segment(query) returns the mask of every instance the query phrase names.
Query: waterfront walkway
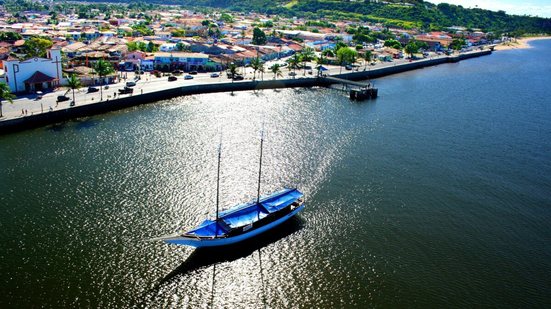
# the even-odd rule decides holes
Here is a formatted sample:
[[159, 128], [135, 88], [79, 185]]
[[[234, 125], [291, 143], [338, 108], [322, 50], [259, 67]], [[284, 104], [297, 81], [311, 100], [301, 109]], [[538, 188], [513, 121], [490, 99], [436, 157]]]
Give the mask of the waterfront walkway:
[[[103, 101], [100, 100], [100, 92], [88, 93], [86, 87], [75, 91], [75, 102], [77, 107], [102, 103], [117, 101], [131, 96], [138, 101], [153, 101], [153, 94], [168, 93], [177, 94], [188, 88], [190, 93], [201, 93], [201, 88], [210, 89], [205, 92], [219, 92], [231, 90], [246, 90], [268, 88], [278, 88], [315, 85], [317, 79], [315, 70], [310, 74], [300, 68], [295, 71], [282, 68], [283, 77], [275, 79], [279, 83], [273, 83], [274, 77], [272, 73], [258, 73], [254, 76], [252, 68], [240, 68], [245, 77], [243, 81], [231, 81], [223, 74], [216, 78], [211, 78], [209, 73], [199, 73], [191, 80], [186, 80], [180, 75], [176, 81], [169, 82], [167, 77], [158, 78], [148, 73], [141, 75], [141, 80], [137, 81], [133, 94], [129, 95], [119, 95], [118, 90], [124, 88], [126, 81], [134, 80], [134, 73], [128, 72], [127, 79], [115, 84], [110, 84], [108, 89], [103, 89]], [[402, 59], [391, 62], [380, 62], [375, 65], [357, 67], [352, 70], [346, 70], [342, 67], [323, 65], [329, 69], [322, 73], [328, 76], [350, 80], [358, 80], [373, 77], [378, 77], [432, 65], [457, 61], [473, 57], [489, 54], [489, 51], [475, 51], [453, 56], [442, 55], [413, 61]], [[17, 119], [28, 122], [22, 119], [34, 116], [59, 111], [75, 109], [69, 105], [72, 98], [72, 92], [65, 88], [44, 94], [40, 100], [34, 95], [19, 97], [13, 101], [13, 105], [3, 100], [3, 111], [4, 117], [0, 118], [0, 133], [5, 131], [1, 128], [8, 126], [6, 122]], [[63, 102], [56, 103], [56, 98], [61, 95], [67, 95], [71, 100]], [[254, 77], [258, 83], [250, 84]], [[236, 87], [239, 83], [243, 83], [243, 87]], [[246, 89], [250, 85], [257, 88]], [[332, 82], [326, 81], [320, 84], [327, 84]], [[102, 110], [109, 110], [104, 107]]]

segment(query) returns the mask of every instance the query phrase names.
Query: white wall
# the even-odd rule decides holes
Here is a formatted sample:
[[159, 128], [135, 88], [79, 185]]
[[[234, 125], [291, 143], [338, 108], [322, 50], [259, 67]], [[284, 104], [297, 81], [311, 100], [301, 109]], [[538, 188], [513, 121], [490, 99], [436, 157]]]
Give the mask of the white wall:
[[48, 51], [48, 58], [32, 58], [22, 61], [17, 60], [3, 61], [4, 69], [6, 72], [6, 76], [7, 82], [12, 92], [25, 92], [25, 86], [24, 82], [36, 72], [39, 71], [49, 76], [56, 78], [61, 81], [62, 77], [61, 54], [60, 50], [55, 49]]

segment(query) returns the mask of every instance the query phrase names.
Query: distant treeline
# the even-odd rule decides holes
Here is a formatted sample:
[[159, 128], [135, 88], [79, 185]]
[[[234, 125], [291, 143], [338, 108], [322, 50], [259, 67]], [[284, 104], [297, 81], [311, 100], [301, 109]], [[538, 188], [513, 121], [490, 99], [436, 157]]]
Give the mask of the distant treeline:
[[412, 0], [400, 1], [394, 0], [379, 1], [375, 0], [355, 1], [315, 0], [251, 0], [247, 1], [229, 0], [150, 0], [146, 1], [110, 0], [86, 0], [86, 2], [108, 2], [128, 4], [135, 8], [143, 7], [151, 9], [151, 4], [177, 5], [190, 9], [218, 8], [247, 13], [252, 12], [289, 17], [302, 17], [314, 20], [325, 19], [332, 21], [347, 19], [362, 21], [378, 22], [390, 27], [418, 28], [425, 30], [439, 30], [453, 26], [461, 26], [472, 29], [476, 28], [497, 33], [507, 33], [517, 36], [525, 34], [537, 34], [542, 33], [551, 34], [551, 19], [537, 17], [509, 15], [502, 11], [490, 11], [477, 8], [469, 9], [460, 6], [443, 3], [436, 5], [428, 2]]

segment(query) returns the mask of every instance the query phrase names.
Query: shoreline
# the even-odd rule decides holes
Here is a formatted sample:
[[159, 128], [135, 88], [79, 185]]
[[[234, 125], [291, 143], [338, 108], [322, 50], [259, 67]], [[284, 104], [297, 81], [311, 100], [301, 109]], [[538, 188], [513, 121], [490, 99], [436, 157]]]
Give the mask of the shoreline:
[[[120, 96], [115, 99], [92, 102], [71, 107], [67, 104], [56, 109], [49, 108], [38, 113], [24, 116], [14, 116], [0, 120], [0, 135], [44, 126], [76, 119], [110, 112], [144, 104], [152, 103], [181, 96], [209, 93], [257, 90], [264, 89], [291, 88], [298, 88], [319, 86], [326, 87], [337, 82], [321, 77], [300, 77], [275, 80], [248, 80], [237, 82], [203, 83], [168, 88], [164, 87], [158, 90], [127, 96]], [[473, 51], [456, 55], [425, 59], [382, 67], [365, 71], [345, 72], [328, 76], [355, 81], [372, 79], [447, 63], [451, 63], [491, 54], [490, 49]]]
[[494, 49], [496, 51], [512, 50], [519, 49], [529, 49], [534, 47], [529, 43], [533, 41], [546, 40], [551, 40], [551, 36], [539, 36], [537, 37], [527, 37], [515, 40], [514, 42], [507, 42], [498, 44]]

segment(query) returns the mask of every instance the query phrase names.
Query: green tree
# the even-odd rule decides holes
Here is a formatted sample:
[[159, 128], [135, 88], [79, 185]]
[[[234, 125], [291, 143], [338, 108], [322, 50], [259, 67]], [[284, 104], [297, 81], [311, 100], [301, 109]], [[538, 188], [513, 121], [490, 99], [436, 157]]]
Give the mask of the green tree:
[[365, 65], [364, 72], [367, 68], [367, 66], [372, 60], [372, 51], [368, 50], [363, 54], [363, 57], [365, 61]]
[[27, 40], [26, 40], [23, 46], [23, 52], [26, 54], [27, 58], [42, 57], [42, 58], [46, 56], [46, 52], [53, 44], [52, 40], [37, 37], [33, 37]]
[[190, 47], [181, 42], [178, 42], [175, 47], [176, 50], [179, 51], [189, 51], [190, 49]]
[[0, 41], [6, 41], [11, 42], [22, 39], [22, 37], [19, 33], [13, 32], [0, 32]]
[[296, 52], [292, 57], [287, 60], [287, 61], [289, 65], [288, 67], [290, 71], [292, 69], [294, 73], [297, 67], [298, 67], [300, 62], [300, 58], [298, 54]]
[[465, 44], [465, 39], [463, 38], [455, 38], [454, 40], [453, 38], [451, 45], [450, 43], [450, 47], [454, 50], [460, 50]]
[[322, 56], [330, 57], [334, 57], [335, 55], [335, 50], [329, 48], [324, 50], [323, 50], [321, 54], [322, 54]]
[[398, 41], [394, 39], [389, 39], [385, 41], [384, 46], [389, 47], [400, 50], [402, 49], [402, 44]]
[[282, 73], [280, 64], [275, 63], [270, 69], [270, 70], [274, 75], [273, 79], [274, 78], [275, 80], [277, 76], [282, 76]]
[[253, 33], [252, 44], [257, 45], [262, 45], [266, 44], [267, 41], [265, 33], [260, 29], [260, 28], [256, 27], [253, 29]]
[[303, 75], [306, 75], [306, 62], [308, 62], [314, 60], [315, 56], [314, 50], [313, 49], [309, 47], [305, 47], [301, 52], [301, 60], [303, 63], [304, 72]]
[[349, 47], [343, 47], [338, 50], [337, 51], [337, 58], [341, 67], [341, 74], [342, 72], [342, 66], [347, 63], [349, 64], [353, 64], [356, 60], [357, 55], [358, 55], [357, 51]]
[[322, 52], [321, 57], [316, 57], [315, 60], [316, 64], [317, 74], [318, 77], [322, 75], [321, 74], [323, 64], [325, 64], [325, 59]]
[[252, 59], [250, 64], [253, 69], [253, 81], [255, 80], [256, 76], [256, 72], [260, 70], [263, 65], [263, 64], [260, 58], [258, 57], [256, 57]]
[[230, 24], [234, 22], [234, 20], [232, 16], [230, 14], [226, 13], [222, 13], [220, 19], [221, 20], [226, 23]]
[[231, 79], [232, 77], [232, 83], [237, 73], [237, 65], [233, 62], [228, 65], [228, 70], [230, 74]]
[[184, 29], [178, 28], [180, 29], [174, 29], [171, 31], [171, 35], [174, 37], [185, 37], [186, 33], [186, 30]]
[[100, 84], [100, 100], [102, 101], [103, 99], [102, 94], [102, 90], [104, 82], [104, 77], [114, 72], [114, 69], [111, 63], [107, 61], [100, 59], [94, 64], [93, 68], [95, 72], [99, 75], [101, 83]]
[[75, 89], [79, 89], [82, 86], [81, 81], [74, 73], [72, 74], [71, 74], [67, 80], [68, 85], [71, 90], [72, 88], [73, 102], [76, 103], [75, 98]]
[[149, 52], [157, 52], [159, 50], [158, 46], [151, 41], [147, 44], [146, 51]]
[[11, 91], [9, 87], [6, 83], [2, 82], [0, 84], [0, 117], [3, 117], [2, 110], [2, 101], [5, 100], [9, 102], [9, 103], [13, 103], [13, 99], [16, 97], [11, 93]]
[[410, 58], [413, 58], [413, 54], [417, 53], [419, 49], [419, 48], [415, 41], [410, 41], [405, 47], [405, 52], [410, 55]]

